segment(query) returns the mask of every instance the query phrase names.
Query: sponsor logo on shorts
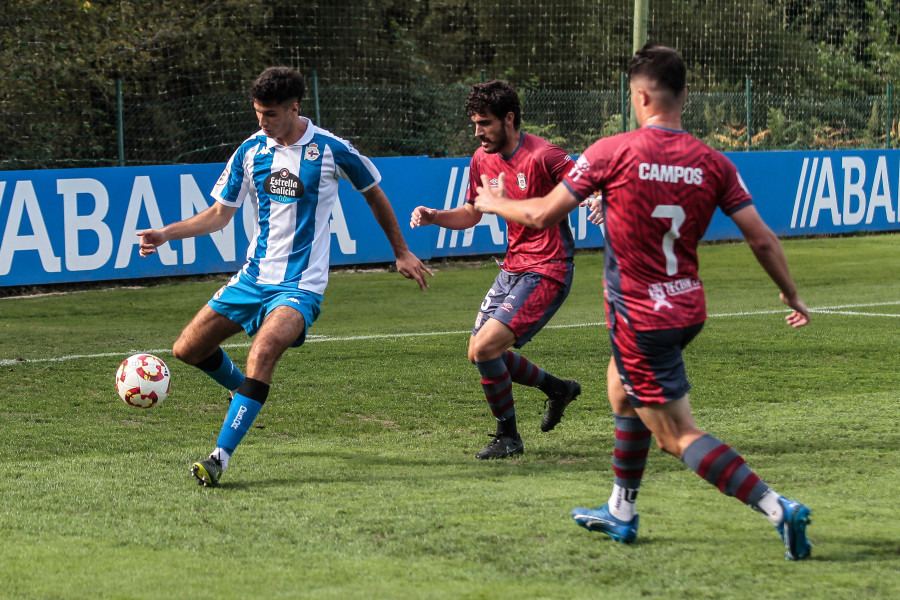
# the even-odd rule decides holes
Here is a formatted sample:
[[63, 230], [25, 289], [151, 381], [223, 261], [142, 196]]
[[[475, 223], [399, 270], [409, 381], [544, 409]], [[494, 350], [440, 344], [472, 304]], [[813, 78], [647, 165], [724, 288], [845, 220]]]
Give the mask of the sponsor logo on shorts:
[[508, 313], [510, 313], [513, 311], [514, 307], [511, 302], [505, 302], [499, 307], [504, 310]]

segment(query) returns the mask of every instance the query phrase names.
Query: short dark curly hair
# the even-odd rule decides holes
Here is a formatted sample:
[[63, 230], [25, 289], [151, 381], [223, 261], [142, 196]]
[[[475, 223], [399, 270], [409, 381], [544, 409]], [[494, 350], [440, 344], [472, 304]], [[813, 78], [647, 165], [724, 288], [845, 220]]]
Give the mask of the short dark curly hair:
[[280, 104], [295, 99], [299, 102], [303, 99], [305, 91], [305, 82], [303, 76], [293, 68], [281, 66], [274, 66], [266, 69], [260, 74], [250, 87], [250, 92], [253, 99], [263, 104]]
[[515, 87], [510, 83], [498, 80], [491, 80], [473, 85], [467, 98], [465, 106], [467, 116], [471, 117], [476, 114], [486, 115], [490, 114], [502, 120], [510, 112], [514, 112], [514, 128], [518, 131], [521, 121], [521, 108], [519, 98]]

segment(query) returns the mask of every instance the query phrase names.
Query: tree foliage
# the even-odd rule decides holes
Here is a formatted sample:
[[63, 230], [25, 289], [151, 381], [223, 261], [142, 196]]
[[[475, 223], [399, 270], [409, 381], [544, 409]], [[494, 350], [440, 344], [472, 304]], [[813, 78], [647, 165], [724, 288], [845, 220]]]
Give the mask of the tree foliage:
[[[286, 64], [299, 68], [310, 80], [311, 94], [301, 108], [372, 154], [465, 154], [473, 148], [462, 105], [468, 87], [483, 76], [509, 79], [522, 90], [526, 122], [550, 132], [576, 152], [587, 138], [607, 131], [621, 119], [620, 78], [631, 52], [633, 0], [349, 0], [335, 1], [240, 0], [8, 0], [0, 19], [0, 132], [6, 142], [0, 151], [0, 169], [117, 164], [117, 81], [121, 83], [125, 158], [129, 164], [225, 160], [231, 149], [256, 127], [246, 90], [255, 75], [269, 64]], [[777, 98], [853, 99], [875, 96], [900, 75], [900, 5], [890, 0], [650, 0], [649, 41], [677, 46], [689, 64], [691, 93], [719, 94], [720, 108], [714, 110], [706, 97], [697, 125], [710, 134], [742, 117], [727, 95], [742, 92], [749, 76], [755, 93], [776, 98], [761, 109], [754, 131], [772, 121], [781, 138], [788, 139], [803, 111]], [[868, 131], [873, 108], [871, 103], [855, 112]], [[828, 123], [830, 108], [817, 117]]]

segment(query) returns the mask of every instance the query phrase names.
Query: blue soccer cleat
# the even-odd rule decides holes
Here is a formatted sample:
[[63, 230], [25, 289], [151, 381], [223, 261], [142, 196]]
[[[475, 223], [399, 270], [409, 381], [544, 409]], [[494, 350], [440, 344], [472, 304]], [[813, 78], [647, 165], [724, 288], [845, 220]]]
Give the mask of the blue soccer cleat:
[[785, 558], [789, 560], [801, 560], [809, 557], [811, 553], [811, 545], [806, 536], [806, 528], [810, 523], [810, 509], [801, 503], [784, 498], [778, 500], [784, 511], [781, 523], [775, 527], [784, 541], [786, 552]]
[[591, 531], [605, 533], [615, 541], [622, 543], [631, 543], [636, 539], [639, 519], [639, 515], [635, 515], [631, 520], [627, 522], [617, 519], [609, 512], [608, 503], [594, 509], [578, 507], [571, 510], [572, 518], [581, 526]]

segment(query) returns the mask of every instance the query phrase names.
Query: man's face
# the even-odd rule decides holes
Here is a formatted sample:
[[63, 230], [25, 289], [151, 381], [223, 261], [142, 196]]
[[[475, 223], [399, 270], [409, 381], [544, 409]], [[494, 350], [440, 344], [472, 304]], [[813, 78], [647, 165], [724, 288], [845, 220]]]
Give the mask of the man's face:
[[286, 138], [294, 126], [298, 116], [299, 104], [295, 100], [280, 104], [263, 104], [254, 99], [253, 104], [258, 120], [260, 128], [263, 130], [266, 136], [279, 140]]
[[513, 114], [509, 113], [507, 120], [502, 120], [491, 114], [480, 114], [476, 113], [470, 118], [475, 125], [475, 135], [481, 142], [482, 147], [486, 153], [496, 153], [501, 151], [508, 144]]

